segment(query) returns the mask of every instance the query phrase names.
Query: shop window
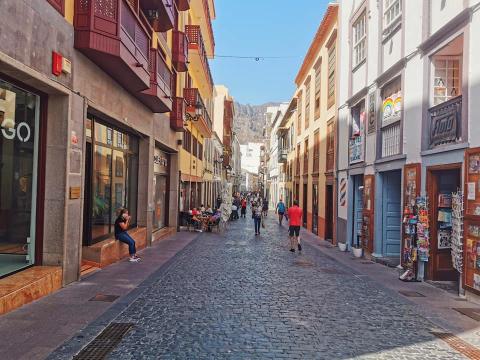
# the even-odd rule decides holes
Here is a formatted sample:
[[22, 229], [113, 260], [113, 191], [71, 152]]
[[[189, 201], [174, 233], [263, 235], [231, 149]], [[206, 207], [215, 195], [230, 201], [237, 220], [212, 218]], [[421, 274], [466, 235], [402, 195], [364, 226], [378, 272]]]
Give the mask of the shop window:
[[61, 15], [64, 15], [65, 11], [65, 0], [47, 0], [47, 2], [51, 4]]
[[37, 174], [36, 159], [38, 155], [38, 143], [37, 136], [40, 99], [34, 94], [27, 92], [8, 83], [0, 80], [0, 236], [0, 277], [33, 264], [35, 257], [35, 228], [36, 190]]
[[[93, 150], [94, 154], [92, 172], [93, 187], [91, 216], [92, 220], [91, 237], [93, 242], [102, 240], [113, 233], [113, 227], [119, 208], [126, 207], [132, 217], [132, 225], [136, 225], [138, 172], [138, 143], [137, 139], [95, 120], [93, 122], [94, 141]], [[112, 139], [116, 138], [115, 147]]]
[[353, 25], [353, 64], [354, 68], [361, 64], [365, 60], [366, 54], [366, 12], [364, 11], [357, 19]]

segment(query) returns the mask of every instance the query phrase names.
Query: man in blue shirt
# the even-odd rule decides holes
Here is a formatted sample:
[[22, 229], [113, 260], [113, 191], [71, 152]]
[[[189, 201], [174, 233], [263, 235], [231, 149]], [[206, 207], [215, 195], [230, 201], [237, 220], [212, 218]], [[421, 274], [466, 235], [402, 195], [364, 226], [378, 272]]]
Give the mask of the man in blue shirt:
[[280, 227], [282, 224], [283, 219], [285, 212], [285, 204], [284, 204], [282, 199], [281, 198], [276, 206], [276, 213], [278, 214], [279, 222]]

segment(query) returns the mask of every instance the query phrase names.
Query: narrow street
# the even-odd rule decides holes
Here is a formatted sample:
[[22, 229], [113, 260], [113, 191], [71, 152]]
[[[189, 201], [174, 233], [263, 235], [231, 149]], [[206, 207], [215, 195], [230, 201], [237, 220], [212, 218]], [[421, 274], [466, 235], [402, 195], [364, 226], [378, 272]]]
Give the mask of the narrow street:
[[[224, 234], [203, 233], [169, 262], [136, 299], [124, 311], [113, 318], [112, 323], [132, 323], [133, 327], [108, 357], [112, 359], [271, 359], [348, 359], [352, 358], [373, 359], [462, 359], [465, 358], [432, 334], [438, 327], [418, 314], [413, 305], [354, 272], [305, 242], [302, 254], [288, 252], [287, 226], [279, 227], [271, 213], [260, 237], [254, 237], [253, 223], [247, 213], [247, 218], [231, 223]], [[69, 359], [103, 329], [90, 325], [50, 356], [50, 359]]]

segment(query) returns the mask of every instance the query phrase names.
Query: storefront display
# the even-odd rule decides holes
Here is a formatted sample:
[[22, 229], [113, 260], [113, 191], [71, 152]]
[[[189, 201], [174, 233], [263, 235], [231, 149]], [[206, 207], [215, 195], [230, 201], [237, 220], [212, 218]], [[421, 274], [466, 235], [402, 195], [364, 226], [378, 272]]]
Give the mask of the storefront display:
[[463, 231], [463, 221], [464, 223], [463, 210], [464, 201], [462, 190], [452, 194], [452, 223], [451, 246], [451, 250], [452, 262], [453, 266], [459, 273], [463, 273], [463, 238], [464, 240]]
[[39, 113], [40, 98], [36, 95], [26, 91], [4, 81], [0, 80], [0, 219], [0, 277], [34, 264], [35, 250], [36, 189], [37, 185], [38, 141]]
[[463, 260], [464, 272], [464, 286], [480, 292], [480, 190], [480, 148], [475, 148], [466, 150], [465, 159], [465, 187], [464, 238]]
[[374, 179], [375, 181], [374, 175], [365, 175], [364, 178], [363, 205], [364, 203], [363, 211], [362, 234], [362, 247], [367, 250], [371, 253], [373, 252], [374, 230]]
[[138, 140], [127, 133], [106, 124], [96, 117], [89, 115], [88, 120], [88, 126], [93, 129], [91, 138], [86, 138], [91, 146], [87, 146], [86, 161], [86, 173], [91, 173], [91, 185], [87, 184], [85, 188], [85, 198], [92, 202], [90, 208], [86, 209], [88, 225], [86, 229], [84, 245], [90, 245], [112, 235], [114, 223], [119, 209], [124, 207], [128, 209], [132, 219], [130, 224], [135, 225], [137, 216], [138, 178]]

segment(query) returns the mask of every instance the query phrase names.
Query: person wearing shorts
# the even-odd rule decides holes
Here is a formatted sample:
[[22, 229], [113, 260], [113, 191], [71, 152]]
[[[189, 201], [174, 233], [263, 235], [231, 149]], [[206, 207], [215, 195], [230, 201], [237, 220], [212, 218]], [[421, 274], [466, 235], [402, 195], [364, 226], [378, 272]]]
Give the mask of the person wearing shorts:
[[280, 199], [279, 202], [276, 207], [276, 213], [278, 214], [279, 224], [281, 227], [283, 219], [285, 212], [285, 204], [284, 204], [282, 199]]
[[300, 243], [300, 229], [303, 213], [302, 209], [298, 207], [298, 202], [296, 199], [293, 203], [293, 206], [288, 209], [289, 225], [290, 249], [291, 252], [295, 252], [295, 246], [297, 246], [299, 251], [303, 250]]

